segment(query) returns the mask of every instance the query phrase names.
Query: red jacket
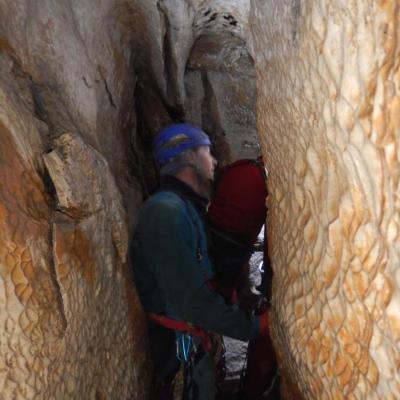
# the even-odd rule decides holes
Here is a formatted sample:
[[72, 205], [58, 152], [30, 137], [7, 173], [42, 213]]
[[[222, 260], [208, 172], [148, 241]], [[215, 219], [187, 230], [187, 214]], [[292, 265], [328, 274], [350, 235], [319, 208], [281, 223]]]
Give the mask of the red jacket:
[[249, 243], [254, 243], [266, 219], [266, 210], [265, 201], [267, 194], [264, 169], [262, 163], [254, 160], [240, 160], [222, 168], [219, 173], [215, 195], [210, 205], [208, 212], [208, 217], [215, 227], [228, 231], [242, 235], [247, 239]]

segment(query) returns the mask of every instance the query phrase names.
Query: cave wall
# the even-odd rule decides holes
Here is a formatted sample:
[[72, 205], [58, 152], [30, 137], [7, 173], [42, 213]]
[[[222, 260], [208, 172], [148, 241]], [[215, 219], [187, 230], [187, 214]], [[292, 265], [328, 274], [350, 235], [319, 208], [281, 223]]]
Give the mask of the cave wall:
[[[0, 301], [4, 307], [0, 317], [0, 391], [5, 398], [91, 398], [146, 399], [151, 368], [146, 351], [145, 322], [126, 265], [127, 241], [137, 208], [149, 189], [143, 176], [155, 177], [149, 152], [152, 136], [165, 124], [188, 117], [219, 130], [217, 141], [225, 162], [243, 155], [236, 147], [255, 135], [251, 84], [245, 89], [246, 113], [252, 128], [243, 138], [224, 138], [221, 132], [240, 126], [237, 115], [229, 116], [224, 87], [257, 76], [257, 127], [264, 157], [270, 173], [268, 207], [270, 253], [275, 273], [272, 334], [278, 349], [286, 398], [333, 399], [400, 398], [398, 377], [399, 339], [398, 219], [399, 163], [399, 1], [303, 2], [296, 0], [145, 0], [100, 0], [94, 8], [91, 1], [36, 2], [0, 0], [0, 159], [2, 183], [0, 190]], [[255, 67], [235, 76], [241, 64], [229, 69], [229, 48], [255, 61]], [[200, 107], [209, 99], [218, 103], [219, 115], [208, 115], [216, 110]], [[204, 82], [213, 89], [201, 99]]]
[[[272, 330], [286, 381], [296, 382], [305, 399], [396, 399], [400, 397], [399, 358], [400, 323], [398, 310], [400, 305], [399, 256], [399, 166], [400, 92], [399, 1], [385, 1], [315, 2], [253, 0], [251, 12], [253, 40], [251, 46], [256, 61], [258, 96], [258, 126], [264, 154], [270, 174], [268, 208], [270, 255], [275, 273]], [[287, 398], [300, 398], [287, 392]]]
[[[172, 1], [153, 1], [133, 1], [127, 18], [129, 27], [136, 32], [132, 41], [137, 57], [136, 67], [138, 71], [140, 93], [137, 97], [139, 105], [138, 117], [144, 125], [147, 137], [153, 137], [162, 127], [171, 122], [186, 121], [199, 125], [209, 134], [214, 144], [214, 153], [222, 165], [240, 158], [254, 158], [260, 155], [256, 127], [255, 105], [256, 95], [254, 62], [248, 51], [244, 35], [248, 30], [248, 14], [250, 10], [249, 0], [231, 1]], [[136, 22], [139, 17], [142, 22], [137, 26]], [[150, 151], [150, 144], [145, 148]]]
[[6, 399], [146, 399], [151, 368], [147, 358], [144, 320], [136, 294], [127, 279], [126, 253], [128, 240], [128, 222], [142, 197], [134, 177], [127, 176], [131, 162], [130, 135], [135, 126], [134, 103], [135, 77], [132, 66], [132, 54], [127, 44], [129, 37], [123, 32], [118, 1], [98, 1], [94, 10], [92, 1], [37, 2], [18, 1], [0, 1], [0, 171], [2, 184], [0, 190], [0, 304], [0, 397]]
[[[202, 127], [210, 134], [214, 144], [214, 153], [220, 164], [224, 164], [242, 158], [257, 158], [260, 154], [256, 125], [256, 84], [254, 64], [253, 59], [250, 57], [245, 40], [228, 32], [211, 33], [200, 35], [193, 46], [187, 62], [185, 77], [185, 119]], [[230, 14], [225, 13], [223, 18], [229, 26], [236, 26], [237, 22]]]

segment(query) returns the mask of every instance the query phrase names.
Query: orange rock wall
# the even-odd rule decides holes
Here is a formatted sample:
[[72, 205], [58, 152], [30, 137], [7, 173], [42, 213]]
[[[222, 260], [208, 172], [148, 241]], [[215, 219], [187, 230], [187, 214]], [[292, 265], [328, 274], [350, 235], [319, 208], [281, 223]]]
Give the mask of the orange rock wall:
[[258, 93], [258, 128], [269, 173], [268, 213], [270, 253], [276, 278], [273, 290], [273, 333], [280, 355], [283, 371], [292, 382], [297, 383], [304, 397], [308, 399], [396, 399], [400, 397], [399, 360], [400, 353], [399, 330], [399, 211], [400, 54], [399, 1], [376, 1], [329, 2], [271, 1], [253, 0], [251, 10], [253, 50], [256, 62]]
[[38, 3], [0, 1], [0, 294], [0, 397], [6, 399], [142, 399], [147, 397], [151, 366], [148, 359], [144, 317], [128, 275], [126, 258], [129, 226], [141, 197], [138, 185], [127, 173], [130, 158], [129, 137], [135, 126], [133, 96], [135, 76], [131, 67], [131, 53], [127, 50], [122, 28], [118, 23], [118, 9], [113, 1], [103, 2], [94, 10], [91, 2], [65, 3], [42, 2]]
[[[223, 91], [220, 61], [233, 60], [223, 52], [248, 48], [256, 64], [258, 131], [269, 174], [268, 222], [270, 253], [275, 273], [272, 331], [281, 362], [286, 398], [317, 399], [396, 399], [400, 397], [398, 365], [400, 328], [399, 313], [399, 162], [400, 96], [399, 0], [347, 2], [283, 0], [203, 0], [199, 1], [113, 0], [68, 2], [0, 1], [0, 280], [0, 304], [0, 392], [5, 398], [40, 399], [143, 399], [147, 397], [150, 369], [146, 346], [144, 317], [127, 271], [126, 256], [128, 237], [143, 193], [148, 194], [147, 178], [155, 179], [150, 153], [152, 135], [169, 121], [190, 117], [222, 132], [245, 108], [227, 120], [219, 117], [234, 111]], [[208, 90], [203, 99], [190, 98], [186, 66], [197, 76], [189, 85], [194, 93]], [[226, 137], [220, 146], [242, 143], [241, 137]], [[218, 110], [204, 107], [208, 100], [218, 105]], [[200, 120], [195, 110], [205, 113]], [[229, 149], [223, 152], [229, 162]]]

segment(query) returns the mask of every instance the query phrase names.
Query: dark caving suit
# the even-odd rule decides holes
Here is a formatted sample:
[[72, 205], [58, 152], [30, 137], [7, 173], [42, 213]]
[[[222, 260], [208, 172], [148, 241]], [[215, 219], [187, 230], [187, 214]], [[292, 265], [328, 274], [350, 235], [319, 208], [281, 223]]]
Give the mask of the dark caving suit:
[[[239, 303], [241, 290], [245, 295], [248, 278], [248, 262], [253, 251], [253, 247], [266, 218], [266, 210], [265, 201], [267, 193], [265, 182], [266, 177], [264, 167], [260, 159], [256, 160], [239, 160], [221, 169], [217, 177], [214, 197], [210, 205], [207, 216], [208, 230], [210, 241], [210, 252], [216, 271], [217, 286], [224, 295], [234, 301], [239, 291]], [[270, 337], [253, 339], [249, 344], [247, 363], [244, 385], [244, 398], [249, 399], [258, 399], [268, 387], [272, 381], [277, 369], [275, 354]], [[263, 279], [259, 289], [270, 302], [272, 273], [268, 259], [266, 238], [265, 234], [264, 265]]]
[[[173, 398], [211, 400], [215, 398], [215, 383], [216, 369], [212, 352], [211, 333], [221, 334], [245, 341], [268, 333], [268, 314], [259, 317], [255, 317], [241, 310], [235, 305], [228, 305], [223, 297], [213, 290], [210, 283], [214, 274], [208, 254], [208, 247], [203, 218], [208, 202], [188, 185], [173, 175], [165, 174], [161, 167], [160, 172], [162, 177], [160, 190], [146, 201], [139, 211], [135, 233], [130, 245], [130, 262], [133, 268], [135, 282], [144, 309], [149, 316], [149, 343], [155, 371], [154, 392], [154, 399], [160, 400]], [[155, 141], [162, 150], [155, 151], [158, 164], [171, 168], [179, 167], [183, 161], [178, 157], [182, 150], [189, 147], [211, 145], [208, 136], [198, 128], [185, 124], [179, 124], [166, 128]], [[184, 392], [177, 395], [182, 369], [183, 369]], [[196, 169], [196, 165], [191, 164], [188, 168]]]

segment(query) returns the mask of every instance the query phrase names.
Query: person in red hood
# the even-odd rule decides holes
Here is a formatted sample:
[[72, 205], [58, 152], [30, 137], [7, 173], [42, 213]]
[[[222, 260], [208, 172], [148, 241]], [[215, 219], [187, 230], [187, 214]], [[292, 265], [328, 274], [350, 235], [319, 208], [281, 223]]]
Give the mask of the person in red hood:
[[[210, 252], [214, 265], [216, 276], [214, 286], [229, 301], [233, 303], [237, 302], [245, 308], [253, 307], [256, 314], [266, 310], [258, 308], [259, 298], [249, 290], [249, 261], [261, 230], [266, 220], [266, 172], [261, 157], [256, 160], [247, 159], [239, 160], [220, 169], [217, 176], [214, 196], [208, 209], [207, 218]], [[272, 382], [277, 370], [276, 358], [270, 337], [250, 342], [247, 357], [247, 368], [244, 380], [243, 397], [250, 400], [261, 399], [263, 394]], [[264, 297], [269, 303], [272, 272], [269, 262], [265, 234], [264, 243], [264, 270], [262, 283], [259, 288]]]
[[210, 239], [210, 248], [215, 267], [217, 284], [228, 297], [235, 297], [234, 291], [240, 291], [246, 284], [248, 276], [248, 262], [254, 250], [254, 246], [266, 219], [266, 207], [265, 203], [267, 194], [266, 183], [266, 174], [261, 158], [256, 160], [246, 159], [237, 161], [222, 168], [218, 172], [215, 188], [215, 192], [207, 213], [208, 228]]

